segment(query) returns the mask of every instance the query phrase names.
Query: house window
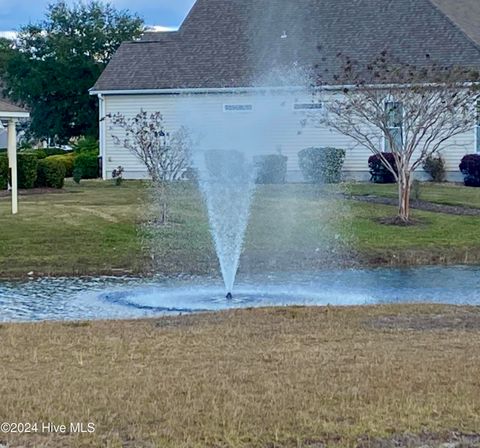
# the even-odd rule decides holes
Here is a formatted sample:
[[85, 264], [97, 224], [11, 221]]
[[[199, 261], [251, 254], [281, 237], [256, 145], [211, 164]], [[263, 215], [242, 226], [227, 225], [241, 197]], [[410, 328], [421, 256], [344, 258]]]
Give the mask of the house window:
[[249, 104], [224, 104], [224, 112], [249, 112], [253, 111], [253, 105]]
[[475, 140], [476, 152], [480, 154], [480, 100], [477, 100], [476, 105], [475, 129]]
[[[387, 116], [387, 120], [388, 134], [390, 135], [385, 136], [385, 152], [392, 152], [392, 149], [402, 150], [403, 144], [403, 107], [401, 103], [397, 102], [390, 101], [385, 103], [385, 111]], [[393, 142], [394, 148], [391, 147]]]
[[310, 111], [321, 110], [322, 108], [322, 103], [318, 102], [320, 103], [295, 103], [293, 107], [294, 111]]

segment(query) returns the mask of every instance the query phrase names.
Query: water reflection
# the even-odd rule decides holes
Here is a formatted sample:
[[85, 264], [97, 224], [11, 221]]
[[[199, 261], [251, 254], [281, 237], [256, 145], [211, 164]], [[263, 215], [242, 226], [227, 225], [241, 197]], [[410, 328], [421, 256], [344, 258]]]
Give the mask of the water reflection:
[[150, 279], [123, 277], [75, 278], [45, 278], [19, 282], [11, 281], [0, 283], [0, 322], [23, 321], [113, 319], [133, 318], [247, 307], [297, 305], [356, 305], [409, 302], [417, 303], [421, 302], [480, 305], [480, 267], [461, 267], [425, 267], [419, 268], [342, 270], [295, 274], [277, 273], [239, 278], [236, 294], [231, 301], [226, 299], [221, 279], [200, 278]]

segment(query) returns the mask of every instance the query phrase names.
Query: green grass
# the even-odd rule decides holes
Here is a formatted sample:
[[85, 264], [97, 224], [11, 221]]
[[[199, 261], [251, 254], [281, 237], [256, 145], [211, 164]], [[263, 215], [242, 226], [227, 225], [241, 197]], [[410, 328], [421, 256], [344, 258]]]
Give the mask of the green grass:
[[[38, 275], [88, 274], [155, 271], [166, 273], [217, 273], [218, 266], [209, 230], [207, 217], [199, 192], [187, 185], [175, 188], [171, 196], [170, 223], [166, 226], [145, 227], [144, 223], [152, 218], [148, 190], [142, 182], [126, 182], [119, 188], [109, 182], [89, 181], [76, 185], [69, 182], [63, 192], [20, 196], [20, 212], [16, 217], [9, 214], [9, 198], [0, 198], [0, 275], [5, 277], [24, 276], [32, 270]], [[332, 258], [347, 263], [353, 261], [371, 264], [468, 263], [480, 262], [480, 218], [414, 211], [413, 216], [420, 224], [409, 227], [400, 227], [381, 224], [380, 218], [395, 216], [395, 207], [344, 200], [334, 196], [329, 198], [316, 187], [307, 185], [259, 186], [253, 205], [241, 263], [241, 270], [316, 269]], [[426, 199], [480, 207], [480, 190], [448, 185], [422, 185], [422, 196]], [[374, 194], [395, 197], [395, 185], [352, 184], [346, 187], [356, 194]]]
[[[434, 183], [420, 183], [420, 199], [423, 200], [440, 204], [457, 206], [457, 205], [476, 208], [480, 208], [480, 188], [471, 188], [456, 184], [446, 183], [442, 184]], [[353, 183], [348, 185], [348, 192], [354, 195], [372, 195], [393, 198], [398, 198], [398, 193], [396, 184]]]
[[30, 271], [45, 274], [84, 274], [105, 272], [110, 273], [116, 270], [138, 270], [143, 256], [137, 229], [137, 218], [144, 196], [142, 183], [129, 183], [119, 188], [99, 181], [84, 182], [80, 185], [68, 184], [64, 191], [57, 193], [21, 196], [19, 204], [20, 213], [14, 217], [10, 213], [10, 198], [0, 198], [0, 226], [1, 230], [0, 249], [0, 273], [6, 276], [24, 275]]

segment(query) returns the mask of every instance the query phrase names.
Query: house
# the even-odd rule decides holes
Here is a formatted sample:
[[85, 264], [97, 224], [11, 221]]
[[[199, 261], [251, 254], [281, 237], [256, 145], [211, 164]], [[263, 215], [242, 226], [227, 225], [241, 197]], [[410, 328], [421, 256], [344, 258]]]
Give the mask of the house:
[[[300, 116], [312, 107], [311, 96], [298, 78], [282, 79], [278, 72], [286, 73], [285, 68], [320, 70], [334, 81], [334, 75], [339, 69], [338, 53], [369, 63], [384, 49], [402, 62], [419, 65], [425, 64], [427, 53], [431, 60], [446, 66], [480, 67], [480, 0], [198, 0], [177, 32], [145, 33], [141, 40], [122, 44], [91, 91], [100, 101], [100, 141], [104, 178], [108, 178], [112, 170], [119, 165], [124, 166], [126, 178], [141, 178], [146, 176], [145, 167], [129, 152], [116, 144], [112, 136], [119, 131], [110, 127], [107, 116], [119, 112], [130, 118], [142, 110], [162, 112], [166, 129], [172, 131], [185, 124], [201, 120], [208, 132], [225, 129], [227, 121], [249, 124], [247, 116], [257, 107], [273, 114], [282, 105], [283, 109], [273, 127], [268, 129], [269, 138], [264, 149], [268, 153], [279, 152], [288, 156], [289, 179], [301, 179], [297, 156], [301, 149], [313, 146], [333, 146], [347, 149], [344, 171], [347, 176], [363, 179], [368, 177], [368, 149], [356, 147], [345, 137], [315, 126], [307, 126], [299, 132]], [[443, 153], [450, 177], [455, 177], [461, 157], [466, 153], [480, 151], [480, 121], [472, 124], [472, 131], [456, 138]], [[234, 148], [236, 136], [223, 139]], [[264, 94], [274, 88], [278, 97]]]

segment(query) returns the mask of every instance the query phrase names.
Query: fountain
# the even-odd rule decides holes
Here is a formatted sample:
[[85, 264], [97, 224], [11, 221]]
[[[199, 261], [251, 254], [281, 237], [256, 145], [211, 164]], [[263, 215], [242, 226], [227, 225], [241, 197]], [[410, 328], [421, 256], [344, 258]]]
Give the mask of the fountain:
[[[249, 221], [250, 209], [256, 190], [257, 166], [256, 159], [262, 156], [282, 153], [283, 138], [294, 139], [301, 128], [300, 121], [296, 130], [290, 134], [282, 134], [281, 129], [293, 129], [287, 125], [292, 121], [292, 105], [300, 95], [308, 95], [306, 87], [298, 87], [289, 90], [260, 88], [254, 93], [244, 93], [232, 94], [225, 98], [223, 108], [217, 103], [202, 110], [195, 106], [198, 98], [193, 95], [185, 95], [179, 103], [182, 123], [190, 134], [193, 145], [191, 151], [193, 164], [198, 174], [199, 186], [205, 201], [212, 237], [218, 258], [227, 298], [232, 296], [246, 232]], [[291, 85], [293, 78], [297, 84], [306, 86], [305, 73], [293, 68], [289, 70], [272, 72], [272, 80], [262, 79], [258, 85], [278, 84], [281, 72], [280, 82], [286, 85]], [[203, 110], [201, 115], [196, 111]]]
[[248, 221], [251, 202], [255, 186], [255, 170], [253, 165], [246, 160], [243, 153], [232, 151], [219, 151], [213, 150], [205, 153], [204, 165], [199, 171], [199, 185], [205, 197], [211, 230], [226, 290], [227, 299], [231, 299], [236, 275]]

